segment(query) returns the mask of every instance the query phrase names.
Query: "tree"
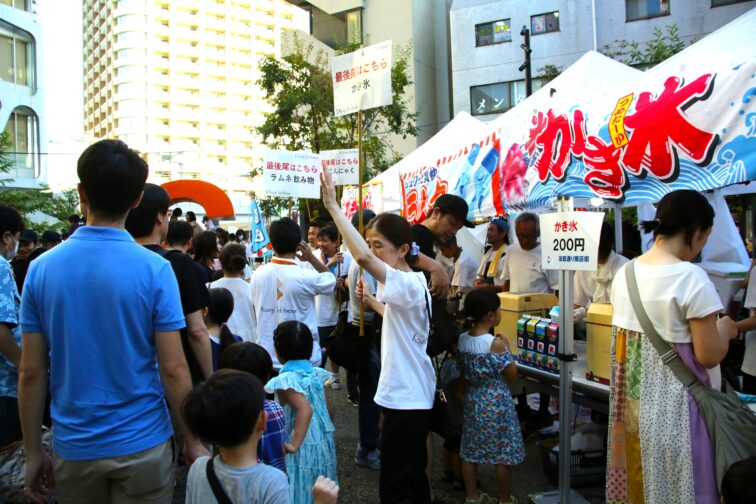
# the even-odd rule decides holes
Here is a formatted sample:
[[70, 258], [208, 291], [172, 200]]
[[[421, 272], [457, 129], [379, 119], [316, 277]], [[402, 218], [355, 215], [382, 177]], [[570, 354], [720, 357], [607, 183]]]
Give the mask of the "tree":
[[538, 77], [545, 79], [544, 85], [559, 76], [561, 72], [561, 68], [555, 65], [551, 64], [547, 64], [537, 70]]
[[[67, 190], [60, 193], [55, 193], [44, 185], [41, 189], [0, 189], [0, 201], [4, 204], [14, 207], [24, 218], [26, 226], [39, 234], [46, 230], [54, 230], [62, 233], [68, 230], [67, 219], [70, 215], [79, 213], [79, 204], [77, 191], [73, 189]], [[40, 222], [33, 219], [39, 216], [38, 212], [53, 218], [53, 223], [48, 218]]]
[[670, 24], [663, 29], [659, 27], [654, 28], [652, 39], [642, 44], [636, 41], [618, 40], [604, 46], [601, 51], [605, 55], [629, 65], [643, 70], [652, 67], [684, 49], [687, 43], [680, 38], [678, 25]]
[[[333, 116], [333, 92], [330, 67], [327, 55], [321, 51], [316, 52], [311, 45], [306, 46], [298, 39], [294, 43], [294, 52], [282, 60], [267, 56], [258, 64], [263, 76], [257, 82], [264, 92], [266, 100], [273, 106], [273, 111], [266, 114], [264, 123], [256, 129], [264, 144], [272, 148], [291, 150], [310, 150], [317, 153], [323, 150], [356, 148], [358, 140], [358, 126], [356, 113], [340, 117]], [[409, 63], [412, 52], [409, 46], [395, 48], [391, 73], [393, 104], [363, 112], [363, 131], [364, 175], [365, 181], [388, 168], [400, 158], [393, 148], [387, 134], [392, 133], [403, 137], [416, 136], [418, 131], [416, 124], [418, 113], [410, 112], [408, 99], [405, 94], [405, 88], [412, 83], [409, 74]], [[260, 198], [261, 210], [286, 208], [288, 204], [286, 198]], [[346, 53], [356, 50], [360, 46], [352, 44], [343, 48], [339, 53]], [[262, 171], [258, 167], [251, 175], [257, 175]]]
[[[5, 130], [0, 133], [0, 176], [10, 173], [14, 165], [13, 157], [9, 155], [13, 148], [13, 144], [10, 132]], [[4, 178], [0, 178], [0, 186], [3, 186], [14, 179], [2, 177]]]

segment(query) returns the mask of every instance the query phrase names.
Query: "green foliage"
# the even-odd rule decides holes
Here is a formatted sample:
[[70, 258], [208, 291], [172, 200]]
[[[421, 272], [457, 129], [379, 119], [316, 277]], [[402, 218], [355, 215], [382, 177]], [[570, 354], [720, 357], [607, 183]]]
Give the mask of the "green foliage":
[[[25, 225], [39, 234], [46, 230], [54, 230], [62, 233], [69, 229], [66, 220], [70, 215], [79, 213], [79, 206], [78, 195], [75, 189], [68, 190], [61, 193], [53, 193], [47, 186], [40, 189], [6, 189], [0, 190], [0, 202], [11, 206], [18, 210], [25, 219]], [[34, 215], [37, 211], [54, 218], [58, 222], [38, 222], [33, 220]]]
[[646, 69], [652, 67], [684, 49], [687, 43], [679, 37], [679, 27], [675, 24], [669, 24], [663, 29], [657, 26], [653, 32], [653, 38], [642, 44], [636, 41], [618, 40], [604, 46], [601, 51], [605, 55], [629, 65], [642, 69]]
[[[8, 154], [8, 153], [12, 152], [13, 144], [10, 132], [5, 130], [0, 133], [0, 175], [6, 174], [10, 172], [14, 165], [13, 157]], [[12, 181], [10, 178], [2, 178], [0, 181], [0, 187]]]
[[556, 78], [561, 72], [561, 68], [555, 65], [551, 64], [547, 64], [537, 70], [538, 77], [546, 79], [544, 85], [549, 82]]
[[[261, 136], [263, 143], [272, 148], [290, 150], [310, 150], [317, 153], [323, 150], [357, 148], [359, 134], [357, 113], [334, 118], [333, 93], [330, 65], [326, 54], [295, 40], [293, 53], [282, 60], [267, 57], [258, 64], [262, 74], [257, 83], [265, 93], [265, 98], [275, 109], [265, 115], [265, 122], [255, 130]], [[397, 134], [404, 138], [417, 135], [418, 131], [416, 124], [418, 113], [410, 111], [408, 99], [405, 94], [406, 87], [412, 83], [409, 74], [409, 67], [412, 50], [409, 46], [395, 48], [391, 73], [393, 104], [362, 112], [363, 151], [365, 163], [363, 176], [365, 181], [388, 168], [401, 157], [394, 150], [387, 134]], [[272, 211], [289, 205], [275, 200], [264, 207]], [[341, 49], [340, 53], [348, 53], [358, 49], [360, 45], [352, 44]], [[262, 206], [267, 197], [259, 200], [263, 214], [270, 216]], [[250, 175], [255, 176], [261, 173], [261, 168], [256, 168]], [[300, 202], [299, 207], [304, 208], [304, 202]]]

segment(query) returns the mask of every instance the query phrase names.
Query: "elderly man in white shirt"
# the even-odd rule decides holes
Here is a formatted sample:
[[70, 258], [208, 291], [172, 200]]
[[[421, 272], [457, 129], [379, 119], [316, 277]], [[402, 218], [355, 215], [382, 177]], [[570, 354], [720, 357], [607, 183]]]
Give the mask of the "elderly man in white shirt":
[[[500, 278], [504, 281], [503, 291], [515, 293], [556, 293], [558, 286], [558, 275], [556, 270], [544, 270], [542, 266], [541, 250], [539, 241], [540, 233], [538, 217], [532, 213], [521, 213], [515, 221], [515, 228], [518, 244], [508, 248]], [[531, 431], [544, 428], [552, 425], [553, 421], [548, 409], [550, 396], [546, 394], [540, 394], [539, 407], [538, 411], [526, 424], [526, 429]], [[526, 392], [518, 396], [518, 412], [521, 416], [529, 417], [532, 413], [527, 406]]]

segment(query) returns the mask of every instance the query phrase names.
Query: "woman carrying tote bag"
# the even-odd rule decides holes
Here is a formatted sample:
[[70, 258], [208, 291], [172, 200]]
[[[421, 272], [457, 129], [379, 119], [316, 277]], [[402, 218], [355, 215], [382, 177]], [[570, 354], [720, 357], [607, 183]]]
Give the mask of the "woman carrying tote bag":
[[[633, 307], [625, 274], [626, 264], [616, 275], [612, 286], [613, 322], [614, 330], [610, 403], [609, 453], [607, 483], [607, 501], [627, 503], [646, 502], [714, 504], [719, 502], [712, 442], [698, 407], [686, 388], [664, 361], [645, 333]], [[704, 196], [694, 191], [680, 190], [668, 194], [659, 202], [655, 220], [641, 223], [646, 232], [654, 231], [654, 246], [634, 262], [640, 300], [653, 327], [665, 342], [674, 347], [685, 365], [703, 385], [719, 389], [721, 382], [719, 364], [727, 353], [729, 340], [737, 336], [736, 324], [728, 317], [716, 320], [723, 307], [715, 288], [704, 271], [689, 261], [697, 257], [705, 245], [713, 224], [714, 212]]]

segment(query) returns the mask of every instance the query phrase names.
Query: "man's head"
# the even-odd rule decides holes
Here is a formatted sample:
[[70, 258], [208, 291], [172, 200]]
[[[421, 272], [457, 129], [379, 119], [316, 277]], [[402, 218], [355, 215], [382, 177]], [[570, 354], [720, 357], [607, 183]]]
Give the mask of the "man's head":
[[334, 256], [338, 251], [339, 242], [338, 237], [338, 231], [336, 227], [332, 225], [327, 225], [318, 231], [318, 245], [323, 255], [330, 258]]
[[431, 211], [423, 224], [432, 232], [437, 242], [443, 243], [454, 237], [462, 226], [473, 228], [475, 225], [467, 220], [468, 208], [467, 202], [462, 198], [458, 196], [449, 194], [444, 194], [437, 198]]
[[44, 246], [48, 250], [56, 246], [62, 242], [62, 237], [58, 232], [51, 230], [47, 230], [43, 232], [41, 241]]
[[185, 221], [177, 221], [171, 220], [168, 226], [166, 241], [169, 247], [177, 249], [186, 250], [191, 246], [191, 239], [192, 241], [194, 231], [191, 225]]
[[37, 233], [30, 229], [25, 229], [21, 234], [19, 240], [19, 246], [17, 256], [24, 257], [32, 252], [37, 248], [38, 244], [38, 237]]
[[540, 230], [538, 217], [532, 213], [522, 213], [516, 218], [515, 227], [516, 235], [521, 248], [524, 250], [531, 250], [537, 247], [539, 243]]
[[363, 227], [363, 238], [364, 236], [364, 231], [367, 227], [370, 222], [376, 217], [376, 213], [369, 209], [363, 209], [360, 211], [358, 211], [352, 216], [351, 221], [352, 226], [359, 231], [359, 221], [360, 213], [362, 213]]
[[297, 247], [301, 241], [301, 229], [295, 221], [288, 217], [284, 217], [270, 224], [269, 235], [270, 241], [275, 253], [280, 256], [296, 253]]
[[508, 231], [508, 224], [506, 220], [499, 218], [495, 218], [489, 224], [486, 237], [488, 243], [493, 245], [500, 246], [506, 242]]
[[24, 229], [23, 219], [16, 209], [7, 205], [0, 204], [0, 254], [9, 260], [14, 257], [18, 249], [20, 236]]
[[225, 448], [232, 448], [246, 443], [252, 437], [259, 438], [264, 430], [267, 416], [264, 410], [264, 397], [263, 385], [258, 378], [247, 372], [223, 369], [217, 372], [190, 391], [185, 400], [182, 409], [183, 417], [189, 430], [201, 440]]
[[163, 241], [168, 231], [170, 197], [165, 189], [160, 186], [149, 183], [144, 186], [144, 195], [138, 206], [129, 212], [125, 225], [127, 231], [136, 239], [145, 238], [157, 233], [159, 234], [159, 241]]
[[182, 209], [179, 207], [175, 207], [172, 212], [171, 219], [174, 220], [178, 220], [182, 217], [183, 213]]
[[320, 230], [323, 226], [320, 222], [316, 221], [312, 221], [309, 225], [307, 236], [308, 243], [311, 248], [318, 248], [319, 246], [318, 234]]
[[444, 243], [439, 243], [437, 246], [442, 255], [446, 257], [452, 259], [456, 259], [462, 251], [457, 242], [456, 237], [452, 237], [451, 239]]
[[138, 154], [124, 143], [117, 140], [101, 140], [88, 147], [79, 158], [77, 166], [78, 175], [80, 182], [78, 186], [79, 195], [82, 206], [90, 217], [96, 216], [109, 220], [123, 219], [129, 210], [138, 205], [148, 174], [148, 165]]
[[192, 223], [192, 222], [196, 222], [196, 214], [192, 211], [187, 211], [186, 214], [186, 221]]
[[614, 250], [615, 243], [614, 242], [614, 231], [611, 224], [603, 220], [601, 229], [599, 246], [598, 249], [598, 262], [602, 264], [606, 262], [610, 255]]

